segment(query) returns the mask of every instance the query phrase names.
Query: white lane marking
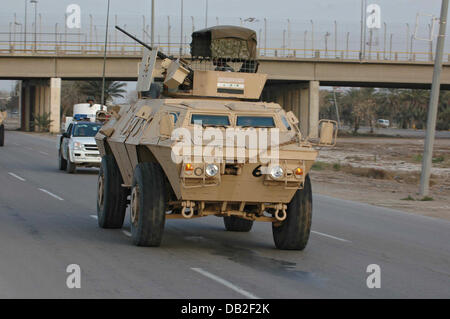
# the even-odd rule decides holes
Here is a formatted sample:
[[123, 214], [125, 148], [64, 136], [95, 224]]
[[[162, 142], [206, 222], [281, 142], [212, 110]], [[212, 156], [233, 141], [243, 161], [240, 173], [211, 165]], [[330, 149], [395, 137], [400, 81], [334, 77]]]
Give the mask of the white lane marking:
[[192, 268], [190, 269], [194, 271], [217, 282], [229, 288], [250, 299], [261, 299], [251, 293], [246, 291], [239, 287], [226, 280], [219, 277], [202, 269], [203, 268]]
[[33, 151], [33, 148], [29, 147], [24, 147], [27, 149]]
[[11, 172], [8, 172], [8, 174], [14, 177], [19, 180], [25, 182], [23, 181], [27, 181], [25, 179]]
[[37, 188], [41, 191], [61, 201], [65, 200], [64, 199], [44, 189], [40, 188]]
[[333, 239], [338, 240], [344, 242], [351, 242], [351, 241], [337, 237], [323, 233], [315, 231], [311, 231], [311, 232], [316, 234], [319, 235]]
[[15, 143], [12, 144], [18, 146], [21, 144]]
[[125, 230], [122, 230], [122, 233], [126, 235], [128, 237], [132, 237], [132, 234], [129, 232]]
[[96, 215], [90, 215], [90, 217], [97, 220], [98, 218], [98, 216]]
[[40, 151], [38, 152], [44, 155], [48, 155], [50, 154], [42, 151]]

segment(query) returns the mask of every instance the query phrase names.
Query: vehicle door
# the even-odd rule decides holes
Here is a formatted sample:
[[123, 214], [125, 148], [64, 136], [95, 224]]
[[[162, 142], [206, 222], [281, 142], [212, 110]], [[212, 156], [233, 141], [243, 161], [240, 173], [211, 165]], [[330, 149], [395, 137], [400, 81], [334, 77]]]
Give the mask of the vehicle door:
[[70, 139], [72, 135], [73, 124], [70, 124], [66, 132], [65, 131], [66, 136], [63, 139], [62, 145], [63, 155], [64, 159], [68, 160], [69, 158], [69, 145]]

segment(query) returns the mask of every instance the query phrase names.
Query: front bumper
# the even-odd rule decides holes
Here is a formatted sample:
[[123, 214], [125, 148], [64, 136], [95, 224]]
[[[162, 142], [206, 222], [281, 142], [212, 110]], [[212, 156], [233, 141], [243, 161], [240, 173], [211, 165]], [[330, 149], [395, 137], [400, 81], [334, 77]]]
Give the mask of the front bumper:
[[71, 151], [71, 161], [76, 164], [79, 165], [86, 165], [99, 166], [101, 162], [101, 157], [99, 151], [88, 151], [78, 150], [75, 150]]

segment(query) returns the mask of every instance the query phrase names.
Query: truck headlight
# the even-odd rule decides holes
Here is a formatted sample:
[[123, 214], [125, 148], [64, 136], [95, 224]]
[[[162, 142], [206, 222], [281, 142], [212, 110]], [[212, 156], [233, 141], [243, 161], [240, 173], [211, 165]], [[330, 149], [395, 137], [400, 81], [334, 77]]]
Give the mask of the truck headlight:
[[283, 169], [279, 166], [273, 166], [270, 171], [270, 174], [273, 179], [277, 179], [281, 178], [284, 174], [284, 173]]
[[212, 177], [213, 177], [218, 174], [219, 169], [217, 165], [213, 164], [208, 164], [205, 171], [207, 176]]
[[73, 145], [73, 149], [76, 150], [81, 150], [82, 148], [82, 144], [79, 142], [74, 142]]

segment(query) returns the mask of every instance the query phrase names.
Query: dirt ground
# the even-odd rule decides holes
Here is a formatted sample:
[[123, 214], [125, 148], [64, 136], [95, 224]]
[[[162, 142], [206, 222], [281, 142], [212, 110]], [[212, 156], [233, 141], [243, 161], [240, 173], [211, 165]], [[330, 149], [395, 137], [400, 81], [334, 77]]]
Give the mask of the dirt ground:
[[434, 149], [431, 185], [429, 198], [423, 198], [418, 195], [423, 147], [423, 139], [403, 138], [339, 138], [336, 147], [331, 149], [322, 149], [311, 174], [314, 192], [334, 197], [362, 202], [374, 205], [450, 220], [450, 139], [436, 139]]

